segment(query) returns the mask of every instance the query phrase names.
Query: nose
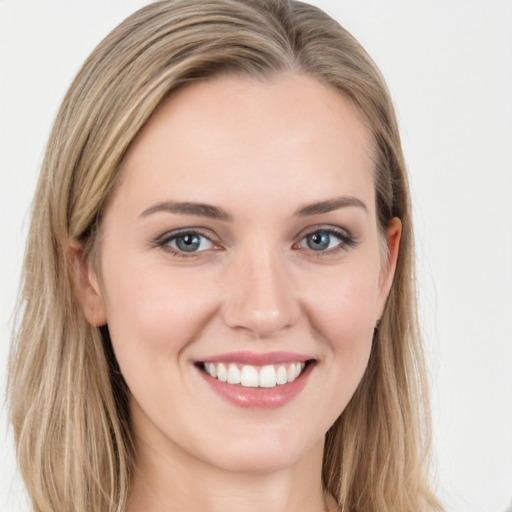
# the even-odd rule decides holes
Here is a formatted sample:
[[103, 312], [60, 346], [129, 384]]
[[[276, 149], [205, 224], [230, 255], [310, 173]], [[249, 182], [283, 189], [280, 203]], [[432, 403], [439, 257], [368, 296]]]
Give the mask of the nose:
[[269, 251], [266, 255], [259, 251], [248, 256], [241, 257], [230, 265], [229, 274], [227, 281], [229, 288], [223, 310], [224, 320], [229, 327], [246, 332], [257, 338], [270, 338], [282, 331], [292, 327], [296, 322], [301, 312], [292, 281], [286, 268], [286, 264], [281, 261], [279, 256]]

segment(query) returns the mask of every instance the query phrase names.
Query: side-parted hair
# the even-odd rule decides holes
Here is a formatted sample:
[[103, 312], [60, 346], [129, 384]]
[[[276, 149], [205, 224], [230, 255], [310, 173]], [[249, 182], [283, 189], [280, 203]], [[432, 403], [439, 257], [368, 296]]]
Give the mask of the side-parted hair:
[[127, 404], [128, 390], [119, 371], [105, 327], [97, 328], [87, 322], [73, 286], [76, 274], [69, 241], [81, 242], [85, 258], [93, 258], [105, 206], [117, 182], [124, 154], [153, 112], [167, 97], [188, 84], [228, 74], [263, 80], [288, 72], [305, 74], [338, 89], [358, 110], [371, 135], [378, 222], [383, 237], [390, 219], [400, 217], [403, 228], [395, 277], [382, 319], [376, 332], [367, 371], [348, 406], [327, 433], [323, 465], [323, 487], [335, 497], [342, 512], [416, 512], [442, 510], [428, 485], [429, 415], [425, 370], [416, 312], [412, 230], [409, 191], [397, 123], [391, 99], [379, 70], [358, 42], [336, 22], [316, 7], [292, 0], [169, 0], [150, 4], [129, 17], [97, 46], [74, 80], [59, 111], [51, 133], [33, 204], [11, 357], [8, 390], [19, 463], [35, 512], [125, 512], [135, 454]]

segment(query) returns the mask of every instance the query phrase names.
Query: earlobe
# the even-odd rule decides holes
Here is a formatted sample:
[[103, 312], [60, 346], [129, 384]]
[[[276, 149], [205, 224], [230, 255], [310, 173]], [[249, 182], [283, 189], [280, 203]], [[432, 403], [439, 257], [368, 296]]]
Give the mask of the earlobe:
[[98, 327], [106, 324], [107, 322], [105, 307], [98, 280], [96, 273], [89, 262], [83, 257], [83, 248], [81, 244], [75, 240], [70, 240], [70, 248], [74, 283], [77, 297], [82, 307], [85, 317], [91, 325]]
[[402, 230], [402, 225], [401, 220], [397, 217], [393, 217], [389, 223], [386, 232], [386, 261], [383, 262], [380, 281], [379, 312], [379, 318], [382, 316], [383, 310], [393, 282], [398, 259], [399, 249]]

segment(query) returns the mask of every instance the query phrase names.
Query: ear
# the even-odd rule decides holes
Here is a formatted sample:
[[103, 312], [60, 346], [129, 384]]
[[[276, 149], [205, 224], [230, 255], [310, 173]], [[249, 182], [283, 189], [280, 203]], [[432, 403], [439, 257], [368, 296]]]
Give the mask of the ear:
[[89, 262], [84, 257], [82, 244], [75, 240], [70, 240], [70, 248], [73, 274], [76, 293], [85, 315], [89, 323], [97, 327], [107, 324], [107, 319], [105, 307], [96, 273]]
[[392, 285], [397, 263], [402, 229], [402, 224], [400, 218], [394, 217], [390, 221], [386, 230], [386, 258], [382, 265], [379, 282], [378, 315], [378, 319], [380, 319], [383, 313], [387, 298], [389, 294]]

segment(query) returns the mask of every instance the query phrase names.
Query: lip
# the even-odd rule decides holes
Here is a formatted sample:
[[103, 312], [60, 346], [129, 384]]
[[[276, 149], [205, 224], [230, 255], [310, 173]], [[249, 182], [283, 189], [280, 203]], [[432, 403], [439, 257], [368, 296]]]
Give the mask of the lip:
[[293, 400], [305, 387], [316, 362], [313, 358], [299, 354], [284, 352], [277, 352], [265, 354], [258, 354], [246, 352], [235, 352], [214, 356], [200, 361], [209, 363], [222, 362], [228, 362], [261, 366], [268, 364], [275, 364], [291, 362], [307, 362], [306, 366], [299, 376], [292, 382], [270, 388], [259, 388], [245, 387], [239, 384], [229, 384], [218, 380], [200, 369], [199, 364], [194, 365], [205, 383], [221, 398], [239, 407], [249, 409], [273, 409], [281, 407]]

